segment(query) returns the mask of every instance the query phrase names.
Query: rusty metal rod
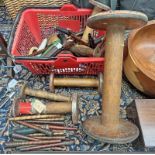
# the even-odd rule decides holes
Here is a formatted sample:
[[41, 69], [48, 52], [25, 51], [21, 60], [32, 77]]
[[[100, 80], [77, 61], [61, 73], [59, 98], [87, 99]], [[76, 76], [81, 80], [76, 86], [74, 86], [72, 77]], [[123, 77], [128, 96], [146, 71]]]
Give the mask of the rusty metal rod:
[[64, 120], [64, 116], [62, 115], [34, 115], [30, 116], [22, 116], [18, 117], [8, 118], [10, 122], [11, 121], [16, 121], [27, 120], [40, 119], [45, 120], [45, 118], [50, 118], [51, 121], [54, 120], [52, 121], [57, 120], [55, 121], [62, 120], [63, 121]]
[[43, 141], [28, 141], [24, 142], [26, 141], [20, 142], [9, 142], [5, 143], [5, 146], [8, 148], [12, 147], [16, 147], [24, 145], [40, 145], [38, 146], [45, 144], [54, 144], [52, 143], [56, 144], [54, 143], [59, 143], [62, 141], [60, 140], [49, 140], [45, 141], [41, 140]]
[[56, 118], [52, 119], [54, 118], [41, 119], [36, 119], [39, 121], [54, 121], [52, 122], [59, 121], [64, 121], [65, 117], [64, 119], [65, 116], [61, 115], [64, 117], [60, 118]]
[[[64, 136], [65, 135], [64, 131], [60, 130], [53, 130], [53, 136]], [[40, 136], [43, 137], [47, 135], [40, 133], [32, 133], [34, 134], [29, 134], [30, 137], [35, 137], [39, 136], [40, 138]]]
[[13, 133], [12, 136], [14, 138], [27, 140], [34, 141], [38, 140], [38, 138], [31, 138], [33, 137], [26, 136], [19, 134]]
[[17, 121], [17, 123], [28, 127], [36, 130], [40, 132], [46, 134], [44, 135], [52, 136], [53, 134], [53, 132], [51, 131], [40, 128], [38, 126], [32, 125], [32, 124], [20, 121]]
[[36, 137], [38, 136], [34, 137], [40, 140], [65, 140], [66, 138], [66, 136], [59, 136], [45, 137], [38, 137], [40, 136]]
[[36, 136], [41, 137], [47, 136], [45, 134], [41, 133], [32, 133], [34, 134], [29, 134], [30, 137], [38, 137]]
[[29, 123], [40, 124], [45, 124], [58, 125], [64, 125], [66, 123], [62, 122], [54, 122], [41, 120], [27, 120], [29, 121], [25, 121]]
[[50, 130], [51, 129], [60, 130], [65, 130], [74, 131], [78, 129], [75, 127], [71, 127], [59, 126], [53, 125], [49, 125]]
[[19, 150], [21, 151], [29, 151], [41, 149], [46, 148], [60, 146], [70, 145], [74, 144], [74, 141], [66, 141], [68, 142], [63, 142], [52, 144], [42, 145], [31, 147], [24, 149]]
[[37, 126], [41, 128], [48, 129], [52, 129], [52, 131], [55, 130], [64, 130], [73, 131], [77, 130], [77, 127], [71, 127], [56, 125], [46, 125], [48, 124], [44, 125], [40, 125], [36, 124], [34, 125]]
[[[38, 149], [37, 152], [36, 151], [32, 151], [34, 155], [34, 153], [38, 153], [39, 153], [40, 155], [41, 151], [65, 151], [68, 149], [65, 147], [66, 146], [62, 147], [51, 147], [43, 149]], [[33, 146], [21, 146], [19, 147], [15, 147], [17, 148], [15, 149], [20, 151], [22, 149], [28, 148]], [[27, 154], [26, 151], [25, 154]], [[28, 153], [30, 153], [29, 151]], [[43, 153], [44, 153], [45, 152], [43, 152]]]
[[[66, 151], [68, 149], [65, 147], [51, 147], [50, 150], [55, 151]], [[44, 148], [44, 150], [45, 150], [45, 149]], [[48, 149], [47, 150], [48, 152]]]

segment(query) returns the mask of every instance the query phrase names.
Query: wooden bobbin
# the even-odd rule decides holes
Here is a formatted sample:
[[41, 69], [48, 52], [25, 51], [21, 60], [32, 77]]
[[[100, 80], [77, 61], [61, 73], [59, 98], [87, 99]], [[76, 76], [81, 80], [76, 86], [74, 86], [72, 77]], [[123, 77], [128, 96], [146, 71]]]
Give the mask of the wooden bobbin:
[[55, 78], [53, 73], [51, 73], [50, 77], [49, 88], [50, 86], [50, 91], [54, 93], [55, 91], [55, 86], [62, 87], [82, 87], [84, 88], [89, 87], [93, 87], [91, 88], [97, 87], [98, 89], [98, 91], [101, 95], [102, 93], [103, 87], [102, 89], [103, 83], [103, 74], [101, 73], [99, 74], [98, 79], [92, 78]]
[[20, 98], [24, 97], [26, 95], [32, 96], [40, 98], [42, 98], [55, 101], [63, 101], [70, 102], [71, 100], [71, 98], [66, 96], [61, 95], [47, 92], [47, 91], [38, 90], [34, 90], [30, 88], [29, 89], [26, 85], [26, 83], [19, 85], [20, 88], [19, 97]]
[[[89, 1], [93, 6], [94, 4], [94, 8], [93, 11], [91, 15], [94, 15], [102, 11], [103, 10], [107, 11], [110, 10], [110, 7], [105, 5], [102, 3], [98, 2], [95, 0], [89, 0]], [[90, 32], [90, 35], [93, 31], [93, 29], [92, 29], [87, 26], [86, 27], [83, 34], [82, 39], [84, 42], [88, 43], [89, 38], [88, 40], [88, 35]]]
[[106, 30], [107, 32], [106, 40], [105, 57], [104, 73], [104, 77], [102, 108], [102, 115], [99, 117], [93, 117], [86, 120], [83, 124], [84, 131], [89, 135], [95, 139], [99, 140], [103, 142], [112, 143], [122, 144], [131, 142], [137, 138], [139, 134], [139, 130], [135, 125], [130, 122], [126, 120], [120, 119], [119, 114], [120, 116], [120, 100], [121, 92], [122, 70], [123, 55], [124, 39], [124, 33], [125, 29], [132, 29], [137, 28], [146, 24], [148, 20], [144, 14], [138, 12], [130, 11], [107, 11], [109, 12], [104, 12], [93, 16], [88, 19], [88, 26], [95, 29], [102, 30]]
[[78, 108], [78, 95], [74, 93], [71, 98], [71, 101], [69, 102], [50, 102], [46, 104], [40, 103], [44, 105], [42, 111], [40, 108], [42, 108], [43, 107], [39, 106], [39, 110], [41, 110], [40, 113], [37, 109], [37, 104], [34, 108], [34, 105], [30, 102], [21, 102], [21, 100], [19, 99], [15, 100], [14, 105], [15, 103], [14, 110], [14, 116], [25, 115], [43, 114], [47, 115], [48, 114], [59, 114], [59, 115], [68, 113], [72, 113], [72, 120], [74, 124], [77, 124], [78, 122], [79, 111]]

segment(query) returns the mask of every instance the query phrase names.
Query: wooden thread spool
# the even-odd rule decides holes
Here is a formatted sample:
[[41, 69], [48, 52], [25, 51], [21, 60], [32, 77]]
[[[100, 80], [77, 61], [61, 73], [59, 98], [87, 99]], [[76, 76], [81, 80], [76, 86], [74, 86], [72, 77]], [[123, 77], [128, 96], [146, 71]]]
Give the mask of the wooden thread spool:
[[39, 106], [39, 108], [40, 112], [38, 112], [37, 108], [38, 108], [36, 104], [35, 108], [32, 103], [28, 102], [22, 102], [18, 100], [16, 100], [14, 109], [16, 117], [17, 116], [21, 115], [36, 114], [61, 114], [72, 113], [72, 120], [74, 124], [77, 124], [78, 122], [78, 96], [77, 94], [73, 94], [71, 98], [71, 101], [69, 102], [53, 102], [45, 104], [42, 104], [45, 106], [43, 106], [41, 110], [40, 108], [42, 106]]
[[50, 91], [53, 92], [55, 91], [55, 86], [62, 87], [77, 87], [88, 88], [86, 87], [98, 88], [98, 92], [101, 94], [102, 93], [103, 79], [103, 74], [101, 73], [99, 74], [98, 79], [92, 78], [55, 78], [53, 72], [50, 76], [50, 81], [49, 83]]
[[[103, 10], [107, 11], [110, 10], [110, 7], [103, 4], [94, 0], [89, 0], [90, 3], [94, 5], [94, 8], [92, 14], [91, 13], [92, 16], [102, 11]], [[86, 27], [83, 34], [82, 39], [84, 42], [88, 43], [88, 39], [89, 41], [88, 37], [89, 33], [91, 34], [93, 31], [94, 30], [89, 27], [87, 25]]]
[[21, 98], [25, 95], [33, 96], [35, 97], [47, 99], [55, 101], [59, 101], [70, 102], [71, 100], [71, 98], [66, 96], [61, 95], [47, 92], [47, 91], [38, 90], [34, 90], [27, 87], [26, 84], [24, 84], [20, 86], [20, 89], [19, 98]]
[[129, 29], [129, 30], [140, 27], [147, 23], [147, 16], [141, 13], [132, 11], [111, 11], [107, 12], [103, 12], [93, 16], [88, 19], [88, 26], [95, 29], [102, 30], [107, 30], [106, 43], [104, 73], [103, 97], [102, 104], [102, 116], [89, 118], [83, 124], [84, 129], [86, 133], [95, 139], [105, 142], [109, 143], [113, 143], [122, 144], [131, 142], [137, 138], [139, 134], [139, 130], [135, 125], [128, 121], [119, 118], [120, 104], [121, 87], [122, 75], [123, 49], [124, 45], [124, 33], [125, 29]]

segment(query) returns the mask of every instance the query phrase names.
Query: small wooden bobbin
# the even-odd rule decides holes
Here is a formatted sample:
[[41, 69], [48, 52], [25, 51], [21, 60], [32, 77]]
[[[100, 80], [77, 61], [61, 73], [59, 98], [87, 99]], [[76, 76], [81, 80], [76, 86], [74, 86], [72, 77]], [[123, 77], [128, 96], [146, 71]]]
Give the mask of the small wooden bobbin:
[[103, 74], [101, 73], [99, 74], [98, 79], [92, 78], [55, 78], [53, 72], [50, 76], [50, 81], [49, 83], [50, 91], [54, 93], [55, 91], [55, 86], [68, 87], [84, 87], [82, 88], [91, 87], [96, 87], [98, 88], [98, 92], [101, 94], [102, 94], [103, 88], [102, 89], [103, 83]]
[[47, 115], [48, 114], [60, 114], [72, 113], [72, 120], [74, 124], [77, 124], [78, 122], [79, 111], [78, 108], [78, 96], [77, 94], [73, 94], [70, 102], [50, 102], [46, 104], [40, 103], [44, 105], [43, 107], [39, 106], [39, 109], [40, 110], [40, 108], [44, 108], [40, 111], [39, 112], [37, 109], [37, 105], [34, 107], [33, 103], [29, 102], [21, 102], [21, 99], [16, 99], [14, 102], [14, 108], [13, 113], [14, 111], [14, 116], [25, 115], [43, 114]]
[[66, 96], [61, 95], [52, 93], [46, 91], [38, 90], [34, 90], [30, 88], [27, 87], [26, 83], [19, 85], [20, 89], [19, 96], [19, 98], [25, 97], [25, 95], [33, 96], [35, 97], [42, 98], [55, 101], [59, 101], [70, 102], [71, 100], [71, 98]]

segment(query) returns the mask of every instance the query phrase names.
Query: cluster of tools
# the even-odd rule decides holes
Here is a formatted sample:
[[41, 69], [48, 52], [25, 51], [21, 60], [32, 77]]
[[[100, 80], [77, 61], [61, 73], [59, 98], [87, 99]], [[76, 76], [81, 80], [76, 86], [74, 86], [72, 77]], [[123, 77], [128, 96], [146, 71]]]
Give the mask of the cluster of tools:
[[11, 140], [10, 142], [5, 143], [5, 147], [7, 148], [11, 148], [16, 151], [63, 151], [67, 151], [66, 145], [67, 146], [73, 144], [74, 144], [74, 140], [69, 139], [68, 135], [66, 135], [66, 131], [71, 131], [76, 132], [77, 128], [73, 126], [66, 126], [64, 122], [65, 116], [63, 115], [33, 115], [31, 116], [22, 116], [10, 118], [9, 121], [12, 121], [20, 125], [13, 130], [10, 130], [9, 133]]
[[57, 56], [59, 53], [68, 54], [72, 54], [78, 57], [99, 57], [103, 56], [103, 50], [101, 50], [101, 46], [102, 48], [104, 44], [100, 42], [102, 42], [104, 38], [105, 37], [101, 37], [95, 40], [94, 39], [90, 32], [89, 35], [89, 41], [87, 42], [83, 41], [80, 37], [81, 34], [83, 34], [83, 32], [76, 34], [74, 33], [70, 30], [65, 29], [61, 27], [56, 27], [55, 30], [59, 32], [58, 34], [54, 34], [52, 35], [47, 39], [48, 38], [43, 39], [39, 46], [40, 47], [32, 47], [29, 51], [28, 56], [44, 57], [48, 58]]

